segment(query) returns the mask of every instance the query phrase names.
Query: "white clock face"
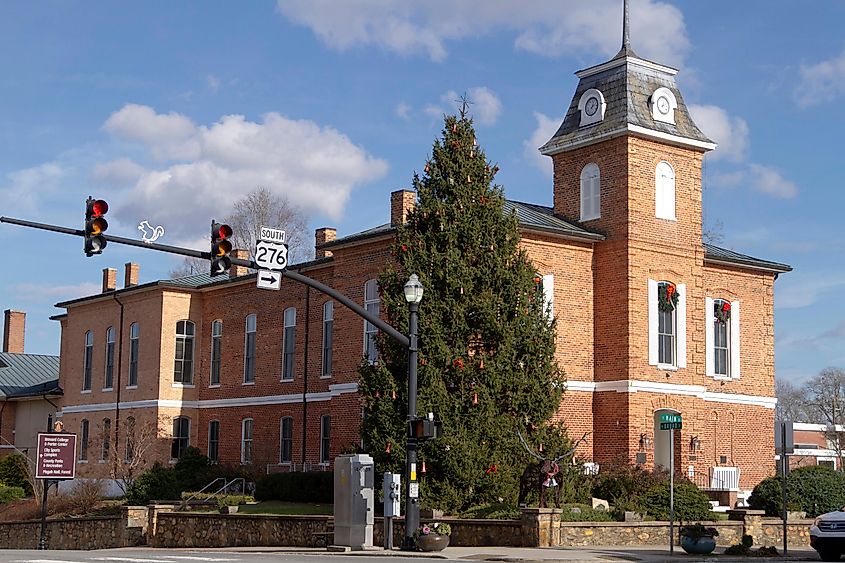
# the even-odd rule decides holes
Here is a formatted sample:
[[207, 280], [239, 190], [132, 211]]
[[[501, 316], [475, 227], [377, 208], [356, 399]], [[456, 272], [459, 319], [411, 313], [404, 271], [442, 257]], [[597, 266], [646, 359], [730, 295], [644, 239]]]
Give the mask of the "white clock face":
[[599, 106], [599, 102], [596, 97], [592, 97], [587, 100], [585, 107], [585, 111], [588, 116], [592, 116], [596, 114]]
[[657, 108], [660, 113], [665, 115], [669, 113], [670, 107], [669, 100], [665, 97], [660, 97], [657, 101]]

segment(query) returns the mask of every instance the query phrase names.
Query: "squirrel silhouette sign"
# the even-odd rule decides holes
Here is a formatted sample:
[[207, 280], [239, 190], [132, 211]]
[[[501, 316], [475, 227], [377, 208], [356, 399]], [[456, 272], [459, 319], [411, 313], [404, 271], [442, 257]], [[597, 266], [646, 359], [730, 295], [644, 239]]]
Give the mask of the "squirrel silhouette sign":
[[163, 226], [152, 227], [148, 221], [149, 220], [143, 220], [138, 226], [138, 230], [142, 231], [142, 238], [145, 243], [153, 243], [165, 234], [165, 230]]

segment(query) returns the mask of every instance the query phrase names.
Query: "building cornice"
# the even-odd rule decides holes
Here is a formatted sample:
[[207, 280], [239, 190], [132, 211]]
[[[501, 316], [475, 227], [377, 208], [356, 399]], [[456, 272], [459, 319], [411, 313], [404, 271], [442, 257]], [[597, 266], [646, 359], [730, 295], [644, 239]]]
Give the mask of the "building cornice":
[[554, 143], [554, 139], [539, 149], [540, 153], [546, 156], [553, 156], [562, 152], [579, 148], [628, 134], [632, 134], [637, 136], [659, 141], [685, 148], [691, 148], [703, 151], [710, 151], [717, 147], [717, 143], [707, 142], [662, 132], [631, 124], [625, 124], [618, 128], [593, 136]]
[[686, 396], [698, 398], [708, 402], [728, 403], [762, 407], [774, 409], [777, 402], [776, 397], [714, 392], [708, 390], [706, 386], [676, 384], [638, 380], [623, 380], [600, 382], [578, 381], [569, 380], [566, 384], [567, 390], [596, 393], [608, 392], [625, 393], [635, 393], [640, 392], [679, 396]]

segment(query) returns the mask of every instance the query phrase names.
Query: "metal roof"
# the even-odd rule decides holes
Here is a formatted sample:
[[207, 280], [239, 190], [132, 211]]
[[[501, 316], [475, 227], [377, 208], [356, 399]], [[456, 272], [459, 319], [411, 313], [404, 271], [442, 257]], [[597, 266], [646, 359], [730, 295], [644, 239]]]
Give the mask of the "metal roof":
[[748, 266], [757, 269], [764, 269], [783, 273], [792, 271], [792, 267], [788, 265], [761, 259], [742, 254], [731, 250], [718, 247], [708, 243], [704, 243], [705, 255], [705, 260], [735, 264], [741, 266]]
[[521, 228], [545, 231], [553, 233], [578, 237], [593, 240], [604, 240], [605, 236], [599, 233], [589, 231], [565, 220], [554, 214], [553, 208], [529, 203], [505, 200], [504, 205], [505, 214], [515, 212]]
[[0, 353], [0, 392], [5, 398], [9, 398], [48, 394], [61, 394], [62, 390], [58, 387], [59, 369], [59, 357], [48, 355]]

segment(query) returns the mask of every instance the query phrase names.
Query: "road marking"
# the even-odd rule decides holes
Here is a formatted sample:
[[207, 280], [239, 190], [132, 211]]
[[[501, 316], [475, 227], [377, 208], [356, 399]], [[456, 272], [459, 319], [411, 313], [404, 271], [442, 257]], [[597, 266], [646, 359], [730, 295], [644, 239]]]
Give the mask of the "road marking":
[[240, 561], [240, 559], [221, 558], [211, 557], [192, 556], [188, 556], [168, 555], [168, 557], [172, 559], [183, 560], [191, 560], [213, 562], [225, 562]]
[[92, 560], [103, 561], [112, 561], [132, 563], [177, 563], [168, 556], [162, 556], [162, 558], [150, 559], [122, 557], [100, 557], [92, 558]]
[[14, 560], [13, 563], [83, 563], [85, 562], [79, 561], [64, 560], [54, 559], [28, 559], [24, 560]]

